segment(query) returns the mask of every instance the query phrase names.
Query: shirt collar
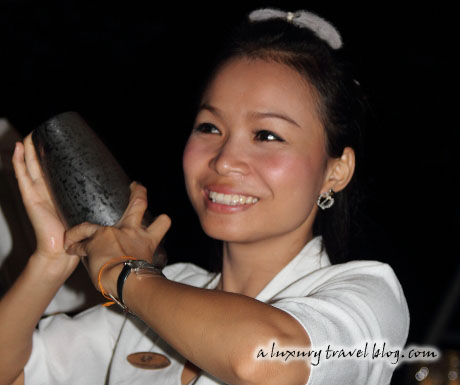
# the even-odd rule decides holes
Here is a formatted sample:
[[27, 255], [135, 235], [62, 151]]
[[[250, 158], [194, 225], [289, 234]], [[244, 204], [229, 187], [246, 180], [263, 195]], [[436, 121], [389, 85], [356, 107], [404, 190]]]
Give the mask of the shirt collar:
[[[330, 261], [324, 249], [321, 236], [317, 236], [308, 242], [303, 248], [284, 268], [280, 270], [257, 296], [256, 299], [265, 302], [267, 301], [280, 291], [280, 288], [285, 287], [312, 272], [324, 267], [331, 265]], [[221, 273], [217, 273], [214, 277], [204, 288], [213, 289], [216, 288], [221, 277]]]

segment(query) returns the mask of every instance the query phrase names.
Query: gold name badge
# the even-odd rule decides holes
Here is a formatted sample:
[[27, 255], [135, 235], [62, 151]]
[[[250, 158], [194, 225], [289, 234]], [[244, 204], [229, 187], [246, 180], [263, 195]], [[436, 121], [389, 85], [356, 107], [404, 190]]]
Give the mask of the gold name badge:
[[171, 362], [170, 362], [169, 358], [162, 354], [149, 352], [139, 352], [137, 353], [133, 353], [127, 356], [128, 362], [135, 367], [143, 369], [161, 369], [169, 366]]

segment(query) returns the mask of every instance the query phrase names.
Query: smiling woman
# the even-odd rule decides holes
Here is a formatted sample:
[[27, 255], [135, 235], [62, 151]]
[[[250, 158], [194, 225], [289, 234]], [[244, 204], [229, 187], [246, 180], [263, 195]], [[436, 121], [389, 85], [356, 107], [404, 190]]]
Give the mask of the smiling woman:
[[[222, 54], [205, 85], [199, 101], [195, 122], [182, 158], [187, 192], [206, 234], [223, 242], [222, 272], [214, 274], [189, 263], [167, 265], [162, 274], [150, 266], [153, 253], [170, 226], [169, 218], [162, 214], [146, 229], [141, 223], [147, 205], [146, 190], [134, 182], [128, 208], [117, 226], [105, 227], [84, 223], [65, 231], [48, 194], [29, 138], [15, 147], [14, 164], [21, 192], [37, 236], [37, 248], [20, 279], [1, 301], [0, 357], [1, 383], [22, 382], [29, 384], [93, 383], [230, 384], [388, 384], [395, 366], [384, 361], [363, 360], [308, 361], [308, 353], [288, 362], [258, 352], [271, 350], [315, 352], [358, 348], [382, 341], [394, 350], [403, 348], [408, 332], [408, 313], [404, 294], [390, 266], [374, 261], [331, 264], [329, 257], [344, 254], [343, 241], [338, 241], [337, 224], [347, 217], [348, 190], [353, 179], [360, 132], [358, 87], [349, 76], [338, 54], [342, 38], [331, 24], [308, 11], [288, 12], [268, 9], [253, 11], [236, 32], [232, 43]], [[44, 319], [36, 332], [34, 326], [52, 296], [76, 266], [79, 256], [87, 259], [89, 275], [99, 290], [114, 298], [135, 317], [98, 306], [72, 319], [59, 316]]]
[[[298, 251], [312, 238], [312, 226], [317, 210], [315, 203], [319, 194], [332, 188], [338, 192], [347, 184], [353, 173], [353, 150], [348, 149], [342, 158], [328, 160], [324, 128], [318, 115], [316, 97], [311, 87], [298, 72], [283, 64], [259, 59], [242, 58], [228, 62], [220, 70], [207, 89], [191, 135], [184, 152], [184, 168], [187, 190], [205, 232], [213, 238], [239, 243], [244, 242], [263, 243], [268, 250], [279, 244], [284, 251], [286, 245], [278, 243], [282, 239]], [[239, 201], [239, 196], [251, 197], [251, 204], [233, 204], [234, 199]], [[222, 217], [220, 213], [231, 213], [234, 215]], [[214, 194], [218, 203], [210, 199]]]

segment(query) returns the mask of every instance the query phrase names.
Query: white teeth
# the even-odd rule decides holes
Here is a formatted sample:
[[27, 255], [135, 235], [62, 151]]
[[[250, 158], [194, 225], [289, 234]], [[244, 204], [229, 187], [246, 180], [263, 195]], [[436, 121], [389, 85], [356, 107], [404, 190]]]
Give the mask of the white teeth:
[[218, 193], [210, 190], [209, 194], [209, 198], [215, 203], [223, 204], [232, 206], [256, 203], [258, 200], [258, 198], [249, 196], [245, 196], [236, 194], [228, 194]]

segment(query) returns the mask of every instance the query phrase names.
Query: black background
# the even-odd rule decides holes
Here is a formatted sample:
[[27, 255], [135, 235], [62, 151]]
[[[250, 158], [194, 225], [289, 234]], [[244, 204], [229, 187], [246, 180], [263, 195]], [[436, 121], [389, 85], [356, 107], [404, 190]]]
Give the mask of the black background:
[[[166, 243], [171, 261], [191, 261], [208, 267], [216, 246], [204, 237], [185, 195], [181, 165], [182, 151], [193, 121], [192, 99], [216, 47], [234, 23], [255, 7], [270, 5], [290, 10], [306, 8], [327, 18], [341, 31], [347, 52], [355, 65], [358, 79], [371, 101], [374, 117], [368, 131], [365, 165], [368, 202], [364, 207], [363, 231], [355, 240], [356, 257], [390, 262], [400, 279], [408, 300], [412, 321], [409, 341], [422, 342], [450, 285], [459, 264], [458, 151], [459, 130], [457, 125], [458, 75], [454, 59], [458, 47], [453, 10], [439, 2], [413, 8], [383, 2], [365, 6], [355, 4], [338, 6], [331, 2], [246, 2], [244, 6], [226, 2], [182, 6], [171, 2], [152, 8], [140, 2], [78, 1], [63, 0], [59, 1], [0, 1], [0, 116], [6, 117], [23, 135], [54, 114], [68, 110], [79, 111], [103, 138], [131, 176], [148, 187], [151, 211], [168, 213], [174, 222]], [[443, 346], [459, 346], [459, 342], [446, 337]], [[451, 328], [460, 325], [458, 313], [451, 321]]]

